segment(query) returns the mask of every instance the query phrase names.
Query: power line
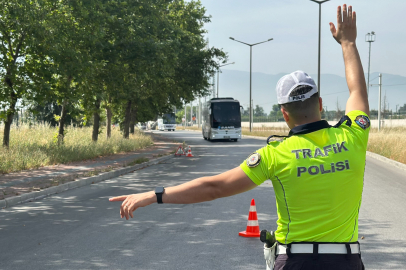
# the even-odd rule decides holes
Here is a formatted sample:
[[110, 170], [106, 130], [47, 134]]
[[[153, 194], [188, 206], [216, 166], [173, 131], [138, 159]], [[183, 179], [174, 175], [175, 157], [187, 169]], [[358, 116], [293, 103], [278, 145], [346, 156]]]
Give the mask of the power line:
[[393, 86], [406, 85], [406, 84], [395, 84], [391, 85], [382, 85], [385, 86]]
[[349, 90], [345, 90], [347, 91], [336, 92], [328, 94], [323, 94], [323, 96], [331, 95], [340, 93], [349, 92]]
[[370, 80], [370, 82], [378, 78], [379, 76], [375, 77], [374, 79]]
[[[384, 86], [397, 86], [406, 85], [406, 84], [395, 84], [391, 85], [381, 85]], [[372, 84], [369, 86], [379, 86], [379, 84]]]

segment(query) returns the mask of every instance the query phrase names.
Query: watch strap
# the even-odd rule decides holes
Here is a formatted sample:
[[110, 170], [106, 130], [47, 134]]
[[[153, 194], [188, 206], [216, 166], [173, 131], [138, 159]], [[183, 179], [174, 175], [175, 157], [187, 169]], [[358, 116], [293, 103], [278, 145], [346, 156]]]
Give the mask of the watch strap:
[[159, 204], [163, 204], [162, 198], [164, 191], [165, 193], [165, 188], [163, 187], [158, 187], [155, 189], [155, 193], [157, 198], [157, 203]]
[[163, 204], [162, 197], [163, 193], [156, 193], [157, 201], [158, 204]]

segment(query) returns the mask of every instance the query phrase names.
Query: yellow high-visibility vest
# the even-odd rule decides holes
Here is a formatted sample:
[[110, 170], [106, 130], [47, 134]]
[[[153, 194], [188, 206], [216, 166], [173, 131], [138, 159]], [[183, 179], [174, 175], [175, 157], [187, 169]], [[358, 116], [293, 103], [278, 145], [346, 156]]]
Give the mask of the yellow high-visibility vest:
[[240, 166], [247, 175], [255, 184], [260, 185], [266, 180], [271, 179], [275, 193], [278, 215], [276, 237], [281, 244], [288, 244], [294, 242], [356, 242], [358, 238], [358, 215], [361, 204], [367, 145], [370, 123], [368, 115], [361, 111], [352, 111], [336, 126], [332, 127], [324, 120], [296, 127], [290, 133], [289, 137], [271, 142], [251, 155]]

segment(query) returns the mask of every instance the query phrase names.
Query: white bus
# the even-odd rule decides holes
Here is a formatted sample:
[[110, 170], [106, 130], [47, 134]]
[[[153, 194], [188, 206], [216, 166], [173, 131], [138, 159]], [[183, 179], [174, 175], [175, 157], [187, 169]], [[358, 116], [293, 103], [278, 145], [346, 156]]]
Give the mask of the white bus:
[[203, 107], [203, 112], [202, 134], [204, 139], [207, 140], [229, 139], [235, 141], [241, 138], [241, 107], [239, 101], [232, 98], [211, 98]]
[[175, 131], [176, 129], [176, 119], [175, 114], [171, 113], [167, 113], [169, 114], [164, 114], [162, 117], [158, 118], [158, 130], [163, 131], [167, 130], [170, 131]]

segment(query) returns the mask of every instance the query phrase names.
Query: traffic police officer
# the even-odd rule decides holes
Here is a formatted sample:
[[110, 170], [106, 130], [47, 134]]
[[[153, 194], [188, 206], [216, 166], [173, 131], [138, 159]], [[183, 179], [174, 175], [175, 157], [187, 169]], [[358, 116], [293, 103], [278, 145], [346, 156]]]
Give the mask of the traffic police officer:
[[294, 72], [281, 78], [277, 85], [277, 96], [284, 118], [291, 130], [286, 138], [274, 137], [269, 138], [267, 146], [250, 155], [239, 167], [216, 176], [199, 178], [178, 186], [167, 188], [159, 187], [154, 191], [111, 198], [110, 201], [123, 201], [120, 210], [121, 217], [130, 218], [138, 207], [144, 207], [153, 203], [166, 203], [185, 204], [196, 203], [234, 195], [252, 189], [268, 179], [272, 181], [276, 197], [278, 216], [276, 235], [277, 242], [271, 255], [276, 255], [276, 263], [267, 267], [278, 269], [363, 269], [358, 240], [358, 215], [361, 203], [367, 143], [370, 124], [368, 103], [365, 80], [359, 55], [356, 46], [356, 15], [351, 6], [337, 9], [337, 27], [330, 22], [330, 29], [333, 36], [342, 47], [345, 65], [346, 77], [350, 95], [346, 107], [346, 114], [337, 125], [331, 126], [325, 121], [321, 120], [322, 102], [314, 81], [305, 73], [301, 71]]

